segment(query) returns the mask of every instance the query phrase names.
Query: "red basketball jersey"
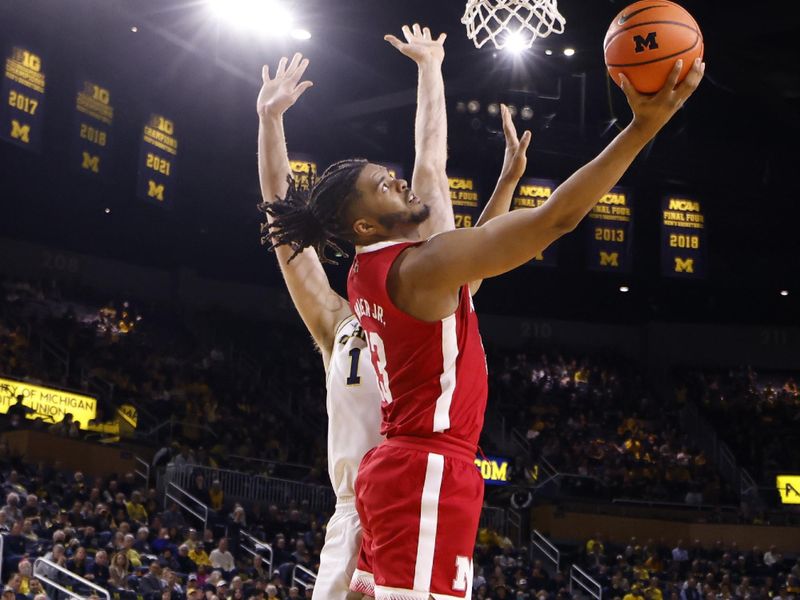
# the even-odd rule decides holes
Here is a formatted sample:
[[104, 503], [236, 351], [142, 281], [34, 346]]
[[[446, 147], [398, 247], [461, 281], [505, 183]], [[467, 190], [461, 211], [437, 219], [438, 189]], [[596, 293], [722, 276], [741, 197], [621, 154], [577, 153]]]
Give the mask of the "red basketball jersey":
[[348, 277], [348, 296], [352, 308], [366, 334], [382, 397], [382, 433], [388, 437], [402, 436], [431, 437], [441, 434], [474, 452], [477, 446], [483, 423], [487, 397], [487, 365], [477, 320], [468, 286], [463, 286], [459, 293], [459, 303], [455, 312], [441, 321], [427, 322], [412, 317], [395, 306], [388, 294], [387, 279], [390, 268], [400, 253], [413, 244], [409, 242], [381, 242], [363, 248], [357, 253]]

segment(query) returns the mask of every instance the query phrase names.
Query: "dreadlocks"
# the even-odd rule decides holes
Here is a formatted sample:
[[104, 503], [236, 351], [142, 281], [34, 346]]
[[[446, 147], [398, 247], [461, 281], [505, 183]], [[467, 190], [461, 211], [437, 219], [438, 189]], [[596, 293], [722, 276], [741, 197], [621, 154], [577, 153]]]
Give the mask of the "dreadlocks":
[[285, 198], [276, 198], [276, 202], [259, 204], [259, 209], [273, 218], [273, 222], [261, 224], [262, 244], [269, 245], [270, 252], [282, 245], [289, 245], [293, 251], [290, 262], [307, 247], [313, 247], [322, 263], [338, 264], [326, 256], [326, 249], [331, 248], [337, 256], [348, 256], [332, 238], [338, 238], [353, 242], [353, 235], [341, 223], [341, 218], [352, 200], [357, 197], [356, 182], [361, 171], [368, 162], [364, 159], [348, 159], [333, 164], [325, 170], [318, 180], [312, 182], [309, 191], [299, 189], [292, 177], [288, 177], [289, 187]]

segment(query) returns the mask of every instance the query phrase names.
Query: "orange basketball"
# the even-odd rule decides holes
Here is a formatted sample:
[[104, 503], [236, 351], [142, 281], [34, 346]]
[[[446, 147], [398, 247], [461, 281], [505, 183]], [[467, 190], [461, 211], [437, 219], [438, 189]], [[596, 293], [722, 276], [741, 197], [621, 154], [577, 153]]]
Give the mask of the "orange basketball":
[[678, 81], [683, 80], [691, 68], [695, 59], [703, 56], [704, 46], [702, 34], [696, 21], [684, 8], [668, 0], [641, 0], [630, 5], [617, 15], [609, 28], [604, 41], [605, 62], [613, 80], [619, 85], [619, 72], [624, 73], [638, 91], [642, 93], [654, 93], [662, 88], [676, 61], [681, 58], [684, 62]]

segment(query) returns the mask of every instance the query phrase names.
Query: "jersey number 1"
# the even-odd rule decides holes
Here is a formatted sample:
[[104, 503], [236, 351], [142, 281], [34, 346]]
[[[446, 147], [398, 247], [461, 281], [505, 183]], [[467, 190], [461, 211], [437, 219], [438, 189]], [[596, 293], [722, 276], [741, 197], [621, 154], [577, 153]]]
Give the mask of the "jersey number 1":
[[346, 380], [346, 385], [350, 386], [359, 385], [362, 379], [358, 375], [359, 362], [361, 350], [360, 348], [352, 348], [349, 353], [350, 359], [350, 370], [349, 375]]

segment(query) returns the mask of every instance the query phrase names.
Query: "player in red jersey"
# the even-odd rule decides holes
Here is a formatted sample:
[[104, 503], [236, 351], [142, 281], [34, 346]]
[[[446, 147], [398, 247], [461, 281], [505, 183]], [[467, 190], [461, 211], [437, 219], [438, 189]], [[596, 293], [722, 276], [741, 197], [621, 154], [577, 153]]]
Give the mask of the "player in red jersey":
[[[362, 551], [352, 587], [382, 600], [444, 600], [471, 597], [471, 560], [484, 487], [473, 465], [486, 399], [486, 364], [471, 297], [478, 280], [499, 275], [528, 262], [555, 240], [574, 229], [602, 196], [614, 186], [638, 154], [693, 93], [702, 79], [704, 65], [698, 60], [685, 80], [677, 86], [681, 65], [679, 60], [664, 88], [654, 96], [639, 95], [623, 77], [623, 88], [633, 112], [632, 122], [598, 156], [566, 180], [543, 206], [497, 217], [483, 227], [445, 232], [427, 239], [424, 225], [431, 211], [425, 201], [410, 190], [404, 180], [393, 179], [383, 167], [362, 160], [344, 161], [319, 182], [308, 201], [290, 196], [274, 206], [273, 244], [315, 248], [321, 256], [337, 237], [355, 244], [357, 253], [348, 280], [349, 301], [366, 333], [382, 396], [384, 442], [363, 459], [356, 484], [357, 506], [363, 529]], [[444, 165], [421, 162], [419, 154], [414, 173], [444, 171]]]

